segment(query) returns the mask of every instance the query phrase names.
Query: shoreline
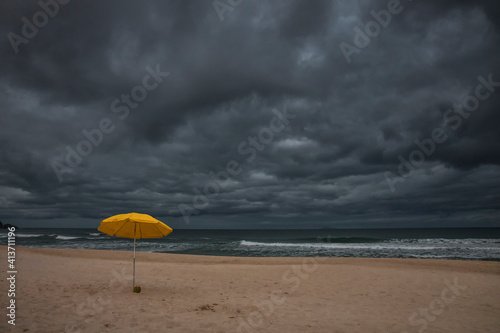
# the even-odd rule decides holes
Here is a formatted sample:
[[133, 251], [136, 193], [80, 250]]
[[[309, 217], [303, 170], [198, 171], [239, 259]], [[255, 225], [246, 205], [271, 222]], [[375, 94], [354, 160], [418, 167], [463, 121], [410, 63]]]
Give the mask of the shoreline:
[[[178, 332], [305, 332], [416, 332], [420, 329], [430, 332], [495, 332], [500, 330], [500, 270], [500, 262], [469, 260], [368, 258], [300, 257], [228, 257], [140, 252], [136, 252], [136, 284], [143, 288], [140, 294], [132, 294], [132, 251], [38, 248], [16, 247], [17, 276], [16, 287], [16, 331], [109, 332], [161, 331]], [[0, 284], [2, 305], [7, 301], [7, 281], [3, 278]], [[0, 260], [3, 269], [7, 259], [7, 247], [2, 245], [0, 249]], [[13, 329], [7, 322], [4, 313], [0, 328], [9, 331]]]
[[[381, 257], [343, 257], [321, 256], [266, 256], [225, 256], [198, 254], [173, 253], [140, 251], [136, 250], [136, 255], [143, 255], [147, 254], [158, 255], [172, 256], [176, 262], [186, 262], [183, 260], [178, 260], [174, 258], [177, 256], [184, 258], [195, 257], [210, 258], [210, 260], [216, 260], [216, 258], [221, 258], [221, 262], [226, 263], [239, 259], [247, 258], [252, 259], [261, 259], [266, 260], [274, 258], [280, 260], [294, 259], [313, 258], [320, 260], [319, 261], [332, 259], [345, 260], [411, 260], [431, 262], [477, 262], [486, 263], [493, 262], [500, 263], [500, 259], [495, 258], [481, 259], [457, 259], [423, 258], [403, 258]], [[132, 256], [133, 250], [113, 250], [93, 249], [71, 248], [65, 248], [14, 246], [18, 248], [28, 251], [32, 250], [36, 252], [39, 250], [48, 254], [63, 256], [68, 256], [70, 255], [60, 253], [60, 251], [84, 251], [81, 253], [75, 252], [70, 256], [85, 257], [90, 257], [92, 252], [85, 253], [85, 251], [96, 251], [103, 255], [102, 259], [111, 259], [111, 260], [119, 258], [125, 259], [126, 255]], [[7, 245], [0, 245], [0, 252], [4, 248], [6, 252]], [[119, 253], [118, 257], [108, 254], [104, 253]], [[149, 258], [145, 260], [155, 261]], [[200, 261], [194, 260], [192, 262], [198, 262]]]

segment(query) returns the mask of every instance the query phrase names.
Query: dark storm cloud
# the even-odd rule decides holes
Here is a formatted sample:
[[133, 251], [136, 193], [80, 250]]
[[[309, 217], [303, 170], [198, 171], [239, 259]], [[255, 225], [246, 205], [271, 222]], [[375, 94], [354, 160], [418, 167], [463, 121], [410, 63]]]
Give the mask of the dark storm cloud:
[[[444, 115], [474, 93], [480, 77], [500, 81], [499, 5], [490, 1], [401, 1], [402, 10], [348, 62], [339, 45], [343, 42], [354, 45], [355, 27], [363, 29], [376, 12], [389, 8], [386, 1], [246, 1], [224, 13], [222, 22], [211, 1], [72, 1], [58, 5], [58, 13], [49, 18], [34, 36], [12, 47], [12, 33], [23, 38], [23, 16], [30, 22], [42, 10], [38, 1], [3, 1], [0, 6], [2, 31], [0, 81], [2, 120], [0, 167], [0, 203], [3, 221], [33, 226], [52, 225], [91, 226], [103, 217], [125, 211], [146, 212], [170, 222], [175, 227], [226, 227], [431, 226], [498, 225], [500, 190], [499, 86], [454, 130]], [[75, 167], [67, 165], [67, 146], [76, 151], [79, 142], [87, 139], [81, 131], [98, 129], [103, 118], [109, 118], [115, 128]], [[417, 147], [414, 141], [429, 139], [436, 128], [443, 128], [448, 138], [410, 174], [400, 174], [400, 156], [407, 160]], [[135, 107], [127, 106], [122, 95], [131, 95], [150, 72], [146, 68], [170, 73]], [[228, 161], [236, 161], [241, 171], [219, 186], [216, 193], [198, 205], [213, 174], [227, 170]], [[294, 116], [263, 144], [277, 110]], [[61, 183], [53, 170], [54, 161], [66, 167]], [[393, 193], [386, 179], [387, 172], [404, 180], [395, 184]], [[191, 208], [190, 225], [181, 216], [180, 206]], [[112, 106], [115, 100], [130, 113], [125, 117]], [[252, 136], [262, 148], [252, 146]]]

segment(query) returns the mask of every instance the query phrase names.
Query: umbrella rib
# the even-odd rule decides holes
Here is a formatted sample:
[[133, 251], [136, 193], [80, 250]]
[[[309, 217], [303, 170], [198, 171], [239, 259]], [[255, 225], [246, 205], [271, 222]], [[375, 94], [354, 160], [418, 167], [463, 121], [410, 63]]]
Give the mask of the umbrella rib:
[[127, 221], [126, 220], [118, 230], [116, 230], [116, 231], [113, 235], [113, 236], [117, 236], [115, 235], [126, 225]]
[[158, 232], [159, 230], [160, 232], [164, 237], [165, 235], [164, 236], [162, 229], [161, 231], [159, 227], [158, 229], [158, 224], [159, 223], [157, 223], [153, 225], [157, 228]]

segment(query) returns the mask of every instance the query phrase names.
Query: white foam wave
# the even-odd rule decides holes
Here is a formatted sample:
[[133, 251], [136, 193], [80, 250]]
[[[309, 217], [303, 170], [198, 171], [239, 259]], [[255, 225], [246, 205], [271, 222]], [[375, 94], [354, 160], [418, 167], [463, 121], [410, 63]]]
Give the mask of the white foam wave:
[[436, 249], [471, 248], [479, 249], [500, 250], [500, 240], [496, 239], [477, 239], [473, 238], [461, 239], [428, 238], [429, 239], [393, 239], [380, 243], [275, 243], [255, 242], [243, 240], [239, 242], [241, 246], [282, 247], [323, 248], [337, 248], [360, 249], [389, 249], [428, 250]]
[[401, 243], [408, 243], [431, 244], [436, 244], [459, 245], [477, 245], [492, 244], [496, 244], [500, 247], [500, 239], [477, 239], [473, 238], [457, 239], [433, 238], [429, 238], [427, 239], [391, 239], [390, 242]]
[[454, 247], [432, 244], [392, 243], [379, 243], [375, 244], [371, 243], [320, 243], [275, 243], [253, 242], [244, 240], [240, 242], [240, 246], [267, 247], [292, 248], [303, 248], [326, 249], [355, 249], [378, 250], [432, 250], [449, 249]]
[[81, 238], [79, 237], [63, 236], [57, 236], [56, 239], [63, 240], [71, 240]]

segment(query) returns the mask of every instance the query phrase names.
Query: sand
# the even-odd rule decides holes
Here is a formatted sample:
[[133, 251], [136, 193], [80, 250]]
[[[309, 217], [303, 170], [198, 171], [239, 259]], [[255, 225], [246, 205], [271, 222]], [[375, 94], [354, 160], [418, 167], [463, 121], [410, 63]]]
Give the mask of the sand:
[[7, 308], [9, 284], [5, 276], [7, 264], [7, 247], [0, 246], [2, 277], [0, 284], [0, 297], [4, 314], [0, 324], [0, 332], [269, 332], [500, 332], [500, 262], [398, 259], [316, 258], [247, 258], [138, 253], [136, 265], [136, 283], [142, 290], [140, 294], [132, 293], [132, 253], [119, 251], [17, 248], [16, 305], [16, 326], [8, 325]]

